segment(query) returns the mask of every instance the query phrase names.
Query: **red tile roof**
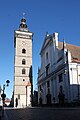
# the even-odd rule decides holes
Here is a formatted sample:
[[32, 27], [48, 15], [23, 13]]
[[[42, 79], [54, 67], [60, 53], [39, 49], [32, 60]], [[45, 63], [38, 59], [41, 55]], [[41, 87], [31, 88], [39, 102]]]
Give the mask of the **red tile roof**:
[[[80, 63], [80, 46], [73, 45], [71, 44], [67, 44], [66, 42], [66, 49], [68, 49], [71, 53], [72, 58], [72, 62]], [[63, 47], [63, 42], [59, 42], [59, 46], [58, 44], [59, 49], [62, 49]]]
[[8, 97], [7, 99], [6, 97], [5, 102], [11, 102], [11, 101]]
[[27, 84], [27, 86], [31, 86], [30, 80]]

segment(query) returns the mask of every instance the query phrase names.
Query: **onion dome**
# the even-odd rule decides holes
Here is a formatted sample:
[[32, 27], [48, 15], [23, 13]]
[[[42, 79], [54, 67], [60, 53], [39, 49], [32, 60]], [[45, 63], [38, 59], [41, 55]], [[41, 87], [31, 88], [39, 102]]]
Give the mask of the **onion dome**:
[[20, 26], [20, 30], [28, 30], [27, 23], [26, 25], [26, 20], [27, 19], [23, 18], [21, 20]]

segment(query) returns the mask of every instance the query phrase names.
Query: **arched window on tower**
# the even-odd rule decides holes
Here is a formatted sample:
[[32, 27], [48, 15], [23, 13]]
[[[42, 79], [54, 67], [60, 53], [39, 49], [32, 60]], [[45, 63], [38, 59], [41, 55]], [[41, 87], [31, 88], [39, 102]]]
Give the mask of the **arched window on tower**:
[[22, 49], [22, 53], [25, 54], [26, 52], [26, 50], [24, 49]]
[[23, 65], [27, 64], [26, 63], [25, 59], [23, 59], [22, 62]]
[[24, 69], [22, 69], [22, 74], [25, 74], [26, 72], [26, 70]]

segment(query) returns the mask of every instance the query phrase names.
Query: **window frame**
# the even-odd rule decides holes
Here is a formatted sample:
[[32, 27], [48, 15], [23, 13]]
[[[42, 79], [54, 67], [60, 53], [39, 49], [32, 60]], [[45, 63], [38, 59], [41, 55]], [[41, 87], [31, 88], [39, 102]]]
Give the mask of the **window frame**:
[[26, 64], [26, 60], [24, 59], [22, 59], [22, 65], [25, 65]]
[[22, 74], [26, 74], [26, 69], [24, 67], [22, 70]]

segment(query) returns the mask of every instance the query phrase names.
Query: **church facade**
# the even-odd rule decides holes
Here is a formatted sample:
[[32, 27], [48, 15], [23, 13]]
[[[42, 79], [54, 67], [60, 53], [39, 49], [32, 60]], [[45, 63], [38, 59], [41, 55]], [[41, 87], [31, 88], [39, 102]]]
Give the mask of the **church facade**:
[[41, 50], [40, 54], [41, 58], [41, 66], [38, 70], [38, 81], [37, 79], [38, 87], [38, 103], [41, 104], [47, 104], [64, 103], [64, 102], [67, 103], [75, 102], [80, 100], [80, 46], [77, 46], [65, 43], [65, 41], [61, 42], [58, 41], [58, 33], [55, 33], [51, 34], [46, 34]]
[[32, 71], [31, 72], [32, 68], [31, 70], [32, 66], [32, 41], [33, 33], [28, 30], [28, 27], [26, 23], [26, 19], [24, 18], [22, 18], [21, 21], [19, 28], [19, 29], [14, 31], [14, 46], [15, 50], [14, 61], [14, 107], [18, 107], [23, 108], [21, 107], [31, 106], [31, 97], [32, 85], [31, 78], [29, 78], [33, 76], [30, 76]]

